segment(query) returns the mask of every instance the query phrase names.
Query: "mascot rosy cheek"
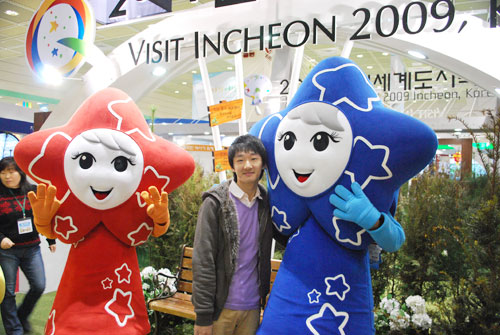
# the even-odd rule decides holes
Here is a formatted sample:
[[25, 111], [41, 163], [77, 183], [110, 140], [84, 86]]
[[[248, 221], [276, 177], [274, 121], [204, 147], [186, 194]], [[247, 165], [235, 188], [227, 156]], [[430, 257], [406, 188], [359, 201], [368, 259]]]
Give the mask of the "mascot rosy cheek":
[[122, 91], [109, 88], [96, 93], [83, 103], [66, 125], [37, 132], [26, 137], [17, 145], [14, 154], [15, 160], [24, 171], [39, 184], [37, 192], [29, 195], [37, 228], [43, 235], [72, 244], [66, 265], [46, 327], [46, 334], [82, 334], [96, 331], [101, 334], [148, 334], [150, 329], [143, 293], [135, 247], [147, 241], [149, 235], [158, 236], [166, 232], [169, 222], [167, 194], [185, 182], [194, 171], [194, 161], [188, 153], [179, 147], [151, 133], [140, 111], [133, 101]]

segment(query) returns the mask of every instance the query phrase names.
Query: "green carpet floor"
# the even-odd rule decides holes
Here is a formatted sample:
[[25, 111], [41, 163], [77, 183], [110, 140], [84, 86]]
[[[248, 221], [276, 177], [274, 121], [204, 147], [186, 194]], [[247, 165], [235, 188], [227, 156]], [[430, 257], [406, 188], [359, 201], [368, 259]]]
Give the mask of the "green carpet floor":
[[[46, 322], [55, 297], [56, 292], [52, 292], [43, 295], [37, 304], [29, 319], [31, 323], [33, 330], [31, 334], [36, 335], [43, 335]], [[16, 299], [18, 304], [23, 300], [24, 294], [17, 294]], [[6, 334], [2, 323], [0, 327], [0, 335], [5, 335]]]

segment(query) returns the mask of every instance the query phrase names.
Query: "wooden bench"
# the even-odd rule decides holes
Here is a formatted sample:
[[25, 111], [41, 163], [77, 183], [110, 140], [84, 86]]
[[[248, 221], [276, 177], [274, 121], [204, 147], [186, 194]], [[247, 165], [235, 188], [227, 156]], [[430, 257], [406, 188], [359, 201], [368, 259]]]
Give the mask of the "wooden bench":
[[[188, 319], [195, 320], [196, 315], [194, 311], [194, 307], [191, 302], [193, 273], [192, 270], [192, 262], [193, 248], [185, 246], [183, 248], [178, 272], [175, 278], [177, 290], [176, 293], [169, 297], [157, 299], [153, 299], [148, 302], [149, 309], [160, 313], [164, 313]], [[278, 270], [281, 264], [281, 260], [271, 260], [271, 272], [270, 287], [272, 287], [274, 281]], [[158, 315], [156, 315], [156, 320], [158, 320]]]

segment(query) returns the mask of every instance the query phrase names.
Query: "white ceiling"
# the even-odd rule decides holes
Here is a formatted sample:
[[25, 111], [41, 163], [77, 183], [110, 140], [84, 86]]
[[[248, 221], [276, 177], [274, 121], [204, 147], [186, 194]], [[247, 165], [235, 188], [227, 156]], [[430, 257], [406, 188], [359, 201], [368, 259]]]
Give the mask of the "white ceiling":
[[[58, 87], [50, 87], [41, 82], [32, 74], [25, 60], [25, 37], [27, 28], [33, 15], [40, 5], [41, 0], [0, 0], [0, 92], [10, 92], [2, 96], [0, 102], [15, 104], [21, 100], [20, 96], [29, 97], [36, 109], [36, 103], [49, 103], [49, 109], [55, 107], [53, 103], [62, 100], [71, 86], [71, 81]], [[152, 105], [158, 106], [157, 117], [166, 118], [191, 118], [192, 73], [189, 69], [156, 88], [136, 101], [144, 114], [149, 116], [149, 110]], [[95, 41], [96, 46], [107, 55], [117, 47], [138, 33], [148, 28], [151, 24], [159, 22], [163, 17], [158, 17], [126, 25], [114, 25], [102, 26], [98, 24]], [[391, 70], [390, 57], [382, 54], [383, 50], [360, 44], [356, 44], [351, 53], [351, 58], [357, 62], [359, 66], [369, 74], [386, 73]], [[312, 67], [323, 58], [340, 55], [343, 47], [343, 41], [339, 41], [335, 46], [319, 44], [315, 45], [308, 43], [305, 48], [304, 59], [302, 63], [301, 78], [303, 78]], [[489, 15], [489, 0], [453, 0], [457, 11], [474, 15], [486, 21]], [[194, 4], [187, 0], [173, 0], [172, 7], [174, 14], [201, 6], [209, 6], [214, 1], [202, 0]], [[221, 57], [207, 64], [209, 72], [230, 71], [234, 66], [232, 57]], [[402, 58], [409, 72], [413, 69], [419, 69], [429, 66], [418, 61], [407, 58]], [[74, 80], [80, 80], [92, 67], [87, 64], [82, 67], [76, 75]], [[6, 9], [15, 11], [20, 15], [10, 16], [5, 13]]]

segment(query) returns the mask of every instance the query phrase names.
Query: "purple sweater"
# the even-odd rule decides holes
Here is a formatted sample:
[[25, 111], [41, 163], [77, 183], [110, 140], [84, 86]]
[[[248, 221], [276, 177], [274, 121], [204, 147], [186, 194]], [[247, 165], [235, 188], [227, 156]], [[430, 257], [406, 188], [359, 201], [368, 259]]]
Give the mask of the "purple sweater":
[[240, 241], [239, 253], [236, 264], [236, 268], [229, 289], [229, 294], [224, 307], [233, 310], [251, 310], [260, 308], [259, 301], [260, 301], [257, 264], [258, 266], [258, 239], [259, 235], [258, 212], [258, 202], [254, 202], [252, 206], [248, 207], [232, 194], [230, 194], [231, 198], [234, 202], [237, 210]]

